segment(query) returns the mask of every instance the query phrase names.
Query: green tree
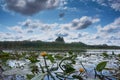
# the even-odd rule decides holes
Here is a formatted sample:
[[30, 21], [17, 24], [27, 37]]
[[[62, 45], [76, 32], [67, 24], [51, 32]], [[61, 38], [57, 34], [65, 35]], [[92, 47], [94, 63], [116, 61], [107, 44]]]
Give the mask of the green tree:
[[56, 42], [64, 43], [64, 38], [59, 36], [58, 36], [55, 41]]

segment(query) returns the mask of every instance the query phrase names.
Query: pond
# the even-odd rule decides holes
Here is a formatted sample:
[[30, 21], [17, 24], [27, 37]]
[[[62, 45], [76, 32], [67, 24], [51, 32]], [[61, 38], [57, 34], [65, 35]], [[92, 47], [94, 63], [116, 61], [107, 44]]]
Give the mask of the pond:
[[[66, 78], [66, 80], [73, 80], [72, 75], [74, 74], [74, 75], [79, 75], [80, 72], [79, 71], [80, 68], [83, 68], [84, 69], [84, 72], [80, 74], [80, 77], [82, 77], [83, 80], [93, 80], [94, 79], [95, 80], [96, 79], [96, 80], [103, 80], [97, 77], [97, 78], [95, 78], [95, 75], [96, 73], [95, 72], [97, 72], [95, 69], [98, 64], [102, 62], [107, 62], [106, 66], [105, 65], [106, 69], [105, 70], [102, 70], [102, 75], [101, 75], [101, 72], [98, 71], [98, 74], [99, 76], [105, 77], [105, 76], [109, 76], [104, 79], [107, 80], [111, 79], [111, 80], [118, 80], [118, 78], [120, 78], [118, 75], [118, 74], [120, 74], [120, 71], [118, 71], [120, 67], [120, 64], [119, 63], [120, 63], [120, 61], [119, 60], [120, 60], [120, 56], [119, 55], [120, 55], [120, 50], [103, 50], [103, 49], [100, 49], [98, 50], [99, 49], [91, 50], [91, 49], [88, 49], [87, 52], [84, 52], [84, 53], [83, 52], [78, 52], [76, 53], [76, 52], [74, 52], [72, 54], [70, 54], [68, 52], [47, 52], [47, 54], [52, 55], [52, 57], [49, 56], [49, 57], [48, 56], [46, 57], [46, 62], [49, 67], [49, 70], [52, 66], [53, 68], [59, 65], [56, 65], [60, 63], [61, 60], [63, 60], [64, 58], [66, 58], [66, 57], [70, 57], [71, 55], [76, 55], [76, 57], [74, 58], [75, 63], [74, 64], [72, 63], [72, 65], [71, 66], [75, 69], [74, 72], [72, 72], [72, 74], [71, 74], [68, 77], [67, 74], [64, 73], [64, 77], [66, 77], [67, 76], [68, 78]], [[28, 75], [34, 76], [34, 77], [39, 75], [39, 78], [41, 75], [38, 74], [43, 72], [41, 71], [42, 69], [41, 69], [41, 66], [43, 66], [43, 68], [45, 68], [44, 58], [42, 56], [40, 56], [40, 52], [37, 51], [37, 52], [33, 51], [32, 52], [27, 52], [27, 51], [18, 51], [18, 52], [13, 52], [13, 53], [16, 53], [17, 55], [13, 55], [16, 56], [17, 58], [13, 58], [13, 56], [12, 56], [12, 59], [9, 58], [8, 60], [6, 60], [5, 65], [4, 64], [2, 64], [3, 63], [1, 59], [1, 64], [2, 64], [2, 67], [5, 71], [1, 73], [2, 76], [0, 76], [1, 78], [3, 78], [3, 80], [11, 80], [11, 79], [14, 79], [14, 80], [27, 80], [27, 79], [29, 80], [28, 78], [29, 76]], [[52, 72], [51, 70], [51, 73], [52, 75], [56, 76], [56, 73], [62, 73], [63, 72], [60, 67], [56, 70]], [[62, 66], [65, 70], [66, 65], [69, 66], [67, 64], [69, 64], [71, 61], [72, 60], [72, 57], [71, 60], [70, 59], [67, 60], [67, 58], [66, 61], [64, 61], [64, 63], [61, 64]], [[12, 53], [12, 51], [9, 50], [4, 50], [5, 53]], [[48, 80], [49, 78], [47, 78], [47, 76], [44, 77], [44, 80]], [[54, 58], [54, 62], [51, 62], [52, 58]], [[59, 78], [55, 77], [55, 80], [59, 80]], [[34, 69], [38, 70], [38, 72], [37, 71], [36, 72], [34, 72]], [[47, 57], [49, 58], [51, 58], [51, 59], [47, 59]], [[75, 80], [80, 80], [75, 78]], [[63, 76], [61, 79], [63, 79], [64, 80]], [[53, 80], [51, 77], [50, 80]], [[19, 56], [19, 59], [18, 59], [18, 56]], [[56, 58], [56, 55], [58, 58]], [[47, 70], [45, 69], [46, 72]], [[11, 57], [11, 56], [8, 56]], [[32, 77], [35, 80], [34, 78]]]
[[87, 49], [87, 53], [98, 54], [96, 53], [100, 54], [99, 53], [107, 52], [108, 54], [112, 54], [114, 52], [116, 54], [120, 54], [120, 49]]
[[[91, 53], [93, 54], [96, 53], [94, 54], [106, 52], [109, 54], [112, 54], [113, 51], [115, 54], [120, 54], [120, 49], [88, 49], [87, 48], [86, 53]], [[5, 52], [12, 53], [17, 51], [15, 50], [3, 50], [3, 52]], [[26, 51], [20, 51], [22, 50], [18, 51], [19, 52], [28, 52]], [[58, 53], [57, 51], [56, 53]], [[34, 51], [33, 50], [33, 52], [34, 52]], [[39, 51], [38, 50], [38, 52], [39, 52]]]

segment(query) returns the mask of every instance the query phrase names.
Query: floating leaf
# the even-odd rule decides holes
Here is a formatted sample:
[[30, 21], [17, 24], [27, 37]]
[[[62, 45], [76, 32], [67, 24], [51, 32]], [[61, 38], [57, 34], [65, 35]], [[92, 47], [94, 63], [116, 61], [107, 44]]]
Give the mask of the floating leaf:
[[54, 60], [54, 59], [52, 55], [47, 55], [47, 57], [53, 64]]
[[28, 59], [32, 62], [30, 63], [35, 63], [40, 61], [36, 59], [38, 58], [30, 57], [28, 57]]
[[48, 74], [46, 73], [39, 73], [39, 74], [32, 78], [31, 80], [44, 80], [44, 77]]
[[26, 77], [27, 75], [27, 79], [29, 79], [29, 80], [33, 78], [35, 76], [31, 74], [27, 74]]
[[59, 60], [63, 59], [63, 56], [61, 55], [55, 55], [54, 57]]
[[64, 67], [66, 73], [70, 73], [74, 71], [75, 71], [75, 70], [71, 64], [67, 64], [62, 66]]
[[103, 53], [102, 54], [102, 55], [104, 58], [108, 58], [110, 56], [105, 52]]
[[103, 68], [106, 70], [114, 70], [116, 69], [110, 68]]
[[81, 76], [77, 75], [75, 75], [71, 76], [76, 79], [83, 80], [83, 78]]
[[61, 78], [59, 77], [63, 78], [66, 76], [61, 72], [56, 72], [58, 73], [55, 73], [57, 78]]
[[72, 62], [72, 64], [76, 64], [76, 61], [75, 60], [71, 60]]
[[39, 71], [38, 66], [34, 65], [29, 68], [31, 68], [31, 72], [34, 73], [38, 73]]
[[104, 62], [100, 62], [96, 67], [96, 70], [100, 72], [104, 69], [107, 63], [107, 61], [102, 61]]
[[118, 57], [120, 57], [120, 54], [118, 54]]
[[70, 56], [71, 55], [74, 53], [71, 51], [68, 52]]

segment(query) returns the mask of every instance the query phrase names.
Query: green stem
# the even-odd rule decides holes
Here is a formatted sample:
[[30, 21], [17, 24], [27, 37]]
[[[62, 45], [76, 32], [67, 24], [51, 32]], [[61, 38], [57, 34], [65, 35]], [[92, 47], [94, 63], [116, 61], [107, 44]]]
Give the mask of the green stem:
[[81, 61], [80, 63], [84, 69], [85, 71], [86, 73], [87, 71]]
[[61, 61], [59, 64], [60, 69], [63, 71], [65, 70], [61, 67], [62, 62], [66, 59], [64, 59], [62, 60]]
[[82, 74], [80, 71], [79, 76]]
[[45, 72], [41, 64], [39, 62], [40, 67], [42, 71], [42, 73], [46, 73]]
[[60, 69], [63, 71], [65, 71], [62, 67], [61, 65], [63, 61], [68, 60], [69, 60], [74, 56], [63, 58], [59, 64]]
[[45, 66], [49, 75], [52, 76], [50, 77], [54, 79], [52, 80], [55, 80], [54, 76], [52, 75], [48, 68], [47, 63], [45, 57], [42, 58], [44, 58]]

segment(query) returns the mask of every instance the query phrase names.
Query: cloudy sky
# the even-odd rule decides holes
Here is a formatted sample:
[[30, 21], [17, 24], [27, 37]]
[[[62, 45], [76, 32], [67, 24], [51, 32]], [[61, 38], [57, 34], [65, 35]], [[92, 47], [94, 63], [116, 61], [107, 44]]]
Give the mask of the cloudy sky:
[[53, 41], [59, 36], [65, 37], [64, 38], [67, 43], [68, 42], [83, 42], [87, 44], [101, 44], [116, 45], [120, 46], [120, 0], [0, 0], [0, 41], [13, 41], [32, 40]]

